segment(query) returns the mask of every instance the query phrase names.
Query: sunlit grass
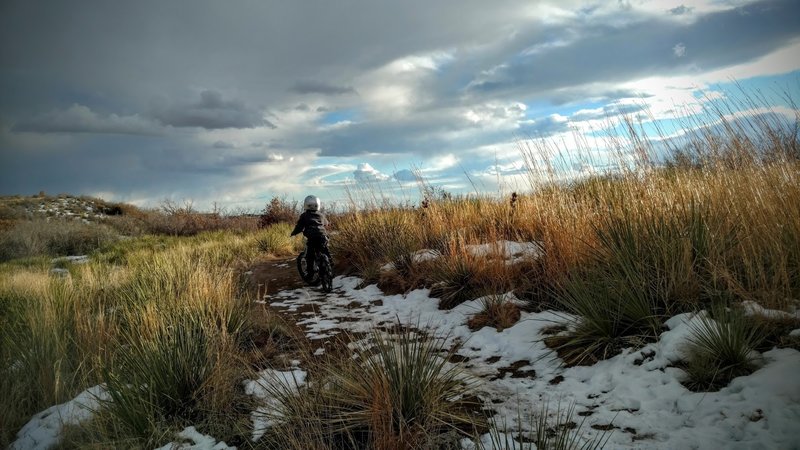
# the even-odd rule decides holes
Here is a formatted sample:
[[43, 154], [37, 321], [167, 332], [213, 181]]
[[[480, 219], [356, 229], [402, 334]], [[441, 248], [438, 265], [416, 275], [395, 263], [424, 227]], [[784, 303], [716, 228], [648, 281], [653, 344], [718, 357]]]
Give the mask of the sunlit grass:
[[256, 234], [210, 233], [189, 238], [148, 238], [119, 242], [94, 256], [92, 263], [68, 266], [69, 276], [52, 275], [44, 264], [5, 264], [0, 279], [0, 380], [0, 422], [2, 445], [7, 445], [31, 414], [70, 399], [90, 386], [105, 382], [116, 401], [94, 430], [90, 440], [105, 446], [121, 440], [138, 445], [158, 443], [150, 438], [173, 425], [196, 419], [229, 434], [248, 412], [231, 410], [239, 407], [236, 387], [250, 370], [244, 349], [253, 333], [249, 330], [262, 326], [256, 318], [250, 318], [251, 301], [239, 284], [237, 272], [263, 254], [256, 246]]

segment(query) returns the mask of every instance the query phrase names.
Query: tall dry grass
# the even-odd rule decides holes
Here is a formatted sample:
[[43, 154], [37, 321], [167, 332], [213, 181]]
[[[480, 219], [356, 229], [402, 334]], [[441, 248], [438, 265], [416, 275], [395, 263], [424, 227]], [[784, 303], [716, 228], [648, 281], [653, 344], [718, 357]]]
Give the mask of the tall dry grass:
[[105, 382], [113, 401], [104, 407], [98, 420], [70, 445], [125, 446], [155, 446], [169, 431], [191, 423], [204, 425], [221, 439], [241, 439], [243, 424], [249, 423], [249, 400], [239, 388], [242, 380], [252, 376], [252, 337], [262, 329], [270, 329], [267, 315], [250, 316], [251, 300], [239, 279], [239, 271], [261, 255], [256, 242], [265, 231], [250, 234], [208, 233], [189, 238], [149, 238], [120, 242], [99, 252], [88, 265], [69, 265], [69, 277], [51, 275], [47, 269], [13, 264], [0, 267], [0, 439], [0, 445], [7, 445], [31, 414], [70, 399], [88, 387]]
[[[351, 269], [372, 280], [383, 279], [383, 287], [403, 282], [381, 274], [379, 267], [390, 262], [407, 274], [423, 273], [402, 289], [429, 286], [445, 307], [486, 294], [499, 294], [511, 289], [530, 302], [530, 309], [558, 306], [582, 317], [574, 340], [561, 343], [571, 363], [585, 363], [614, 354], [622, 347], [655, 338], [665, 317], [718, 304], [751, 300], [771, 308], [786, 309], [800, 300], [800, 112], [792, 118], [770, 111], [767, 103], [757, 95], [728, 97], [727, 103], [708, 102], [706, 110], [684, 119], [682, 132], [674, 136], [647, 134], [642, 118], [626, 117], [610, 127], [606, 144], [617, 170], [576, 179], [565, 179], [560, 170], [575, 161], [595, 161], [600, 151], [578, 138], [579, 149], [568, 150], [559, 142], [544, 139], [520, 141], [520, 149], [527, 168], [531, 192], [509, 198], [443, 196], [425, 199], [418, 208], [377, 206], [367, 211], [355, 211], [339, 220], [335, 250], [341, 259], [352, 262]], [[467, 245], [499, 240], [538, 241], [545, 252], [539, 260], [510, 270], [502, 260], [468, 258], [461, 250]], [[433, 263], [416, 264], [407, 256], [422, 248], [436, 249], [444, 255]], [[735, 113], [744, 108], [767, 112], [751, 115]]]

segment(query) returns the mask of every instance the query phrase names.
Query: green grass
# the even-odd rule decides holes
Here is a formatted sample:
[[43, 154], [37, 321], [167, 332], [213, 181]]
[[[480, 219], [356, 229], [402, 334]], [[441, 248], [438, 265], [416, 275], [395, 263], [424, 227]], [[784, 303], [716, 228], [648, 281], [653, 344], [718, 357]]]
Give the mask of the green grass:
[[685, 384], [693, 390], [708, 391], [717, 390], [725, 386], [734, 378], [752, 373], [757, 367], [755, 350], [766, 336], [766, 332], [760, 323], [745, 316], [741, 310], [721, 307], [715, 307], [712, 311], [712, 316], [703, 315], [694, 327], [686, 350], [687, 356], [685, 368], [688, 378]]

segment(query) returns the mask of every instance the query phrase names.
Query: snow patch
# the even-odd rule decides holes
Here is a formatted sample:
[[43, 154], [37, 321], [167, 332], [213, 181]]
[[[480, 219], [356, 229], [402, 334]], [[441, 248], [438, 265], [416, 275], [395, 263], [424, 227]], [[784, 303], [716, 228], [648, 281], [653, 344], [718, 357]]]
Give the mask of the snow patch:
[[[473, 333], [466, 325], [467, 320], [481, 310], [481, 298], [466, 302], [450, 310], [438, 310], [439, 299], [431, 298], [428, 289], [418, 289], [403, 295], [384, 295], [376, 285], [361, 286], [363, 280], [353, 277], [335, 277], [336, 293], [325, 295], [314, 290], [298, 290], [279, 293], [267, 299], [274, 306], [296, 311], [313, 305], [313, 318], [301, 321], [307, 335], [312, 338], [340, 331], [366, 332], [398, 323], [447, 340], [447, 344], [456, 345], [467, 372], [483, 379], [481, 396], [491, 402], [500, 423], [516, 424], [519, 414], [537, 413], [542, 401], [576, 405], [576, 413], [588, 414], [582, 432], [590, 439], [603, 432], [590, 427], [595, 425], [619, 427], [611, 434], [607, 448], [646, 448], [663, 449], [686, 448], [791, 448], [800, 438], [800, 386], [794, 375], [800, 372], [800, 353], [792, 349], [773, 350], [763, 354], [763, 365], [751, 375], [735, 379], [729, 386], [717, 392], [693, 393], [680, 384], [686, 373], [674, 365], [684, 357], [684, 348], [705, 312], [681, 314], [669, 319], [658, 341], [637, 349], [625, 349], [619, 355], [591, 366], [564, 368], [559, 358], [543, 342], [545, 328], [571, 323], [577, 317], [558, 311], [522, 312], [519, 323], [500, 331], [488, 326]], [[511, 366], [524, 370], [527, 376], [508, 376], [507, 369]], [[480, 253], [492, 247], [481, 247]]]
[[276, 387], [284, 391], [295, 393], [306, 383], [307, 372], [300, 369], [295, 369], [288, 371], [282, 371], [271, 369], [267, 369], [259, 372], [259, 379], [245, 381], [244, 385], [246, 394], [254, 396], [264, 402], [264, 406], [259, 407], [250, 415], [253, 423], [253, 430], [252, 441], [257, 441], [263, 436], [267, 429], [276, 424], [276, 419], [279, 419], [276, 409], [279, 407], [278, 401], [271, 394]]
[[[414, 252], [411, 256], [412, 263], [419, 263], [434, 260], [440, 257], [441, 255], [440, 251], [429, 249], [423, 249]], [[382, 271], [390, 271], [395, 269], [395, 263], [387, 263], [379, 269]]]
[[70, 276], [70, 274], [68, 270], [63, 268], [53, 268], [51, 269], [50, 270], [50, 274], [59, 277], [66, 277]]
[[501, 240], [493, 243], [489, 243], [473, 245], [466, 245], [467, 252], [474, 256], [479, 257], [505, 259], [508, 264], [515, 264], [527, 259], [535, 259], [541, 256], [542, 252], [542, 248], [540, 244], [535, 242], [520, 242]]
[[70, 401], [51, 407], [34, 415], [31, 419], [17, 434], [17, 440], [10, 445], [8, 449], [17, 450], [44, 450], [56, 445], [60, 442], [61, 433], [64, 426], [69, 425], [77, 425], [91, 419], [102, 402], [110, 401], [110, 396], [103, 385], [97, 385], [84, 391]]
[[234, 450], [237, 448], [229, 446], [223, 441], [218, 442], [212, 437], [198, 432], [194, 426], [189, 426], [176, 435], [181, 439], [191, 441], [194, 443], [182, 443], [172, 442], [154, 450]]
[[780, 320], [781, 319], [800, 319], [800, 311], [796, 311], [793, 313], [777, 310], [763, 308], [762, 306], [755, 302], [751, 301], [743, 301], [741, 306], [745, 309], [745, 314], [749, 316], [759, 316], [768, 319]]

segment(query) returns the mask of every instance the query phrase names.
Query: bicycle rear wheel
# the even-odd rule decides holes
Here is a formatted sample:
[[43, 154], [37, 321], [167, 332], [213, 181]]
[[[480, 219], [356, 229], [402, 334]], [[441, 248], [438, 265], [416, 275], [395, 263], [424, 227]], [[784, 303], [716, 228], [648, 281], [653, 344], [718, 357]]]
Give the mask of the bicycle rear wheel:
[[333, 275], [331, 263], [329, 257], [323, 253], [321, 254], [319, 259], [320, 263], [319, 272], [319, 279], [321, 286], [322, 290], [327, 293], [332, 291], [332, 283]]

